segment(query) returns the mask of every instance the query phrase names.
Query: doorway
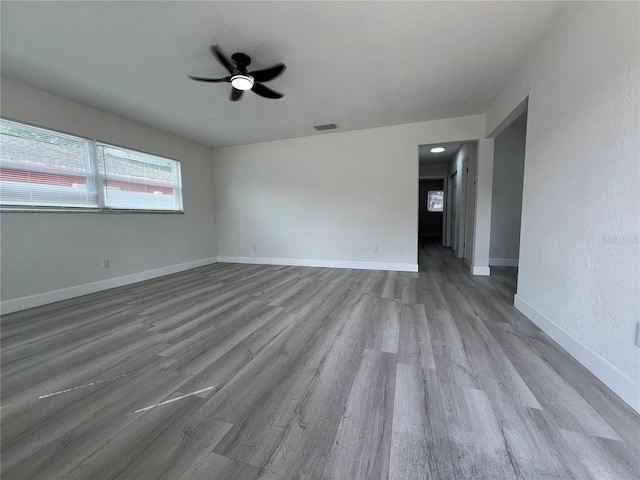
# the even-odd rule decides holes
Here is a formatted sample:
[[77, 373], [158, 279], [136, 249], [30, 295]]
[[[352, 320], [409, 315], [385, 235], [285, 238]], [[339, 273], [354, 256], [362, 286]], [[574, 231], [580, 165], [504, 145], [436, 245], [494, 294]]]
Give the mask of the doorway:
[[445, 143], [419, 145], [419, 194], [418, 217], [418, 263], [423, 265], [429, 255], [420, 255], [421, 251], [433, 249], [440, 254], [452, 255], [451, 250], [452, 243], [451, 232], [451, 209], [455, 202], [451, 194], [451, 183], [450, 179], [451, 169], [461, 142], [443, 142]]
[[[439, 242], [438, 246], [440, 250], [447, 250], [450, 255], [460, 258], [468, 265], [472, 265], [475, 212], [478, 140], [468, 140], [466, 141], [419, 145], [419, 180], [418, 257], [419, 265], [428, 256], [420, 255], [421, 245], [428, 240], [432, 248], [436, 247], [434, 239]], [[430, 225], [428, 220], [427, 201], [428, 192], [438, 187], [444, 193], [442, 213], [439, 217], [442, 223], [442, 230], [434, 228], [432, 219]], [[436, 180], [442, 183], [427, 184], [426, 182]]]
[[495, 137], [494, 150], [494, 164], [492, 192], [491, 223], [489, 265], [493, 267], [515, 267], [519, 266], [520, 240], [520, 233], [522, 208], [527, 118], [526, 110]]
[[441, 245], [443, 242], [444, 228], [445, 178], [435, 178], [433, 179], [420, 179], [419, 184], [419, 221], [418, 225], [419, 239], [419, 244], [439, 242]]

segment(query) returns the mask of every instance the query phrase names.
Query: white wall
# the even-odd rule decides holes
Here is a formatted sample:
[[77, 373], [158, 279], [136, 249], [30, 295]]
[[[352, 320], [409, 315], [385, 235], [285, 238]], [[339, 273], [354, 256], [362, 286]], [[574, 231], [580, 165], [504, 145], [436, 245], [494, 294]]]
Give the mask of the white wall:
[[437, 164], [423, 164], [419, 165], [419, 177], [427, 177], [442, 176], [446, 176], [448, 172], [448, 167], [447, 163], [441, 163]]
[[525, 97], [529, 97], [518, 288], [516, 305], [633, 407], [640, 411], [640, 349], [634, 343], [636, 324], [640, 318], [640, 153], [638, 133], [640, 129], [640, 54], [640, 4], [636, 2], [570, 2], [513, 79], [509, 83], [487, 114], [487, 133], [493, 132]]
[[[335, 133], [214, 150], [214, 175], [220, 260], [350, 266], [364, 268], [417, 269], [417, 252], [418, 146], [422, 144], [483, 138], [484, 116], [472, 116], [349, 132]], [[379, 253], [372, 253], [377, 245]]]
[[[157, 130], [72, 102], [3, 78], [1, 85], [1, 112], [4, 117], [181, 160], [185, 215], [167, 214], [29, 213], [3, 212], [0, 219], [2, 232], [1, 253], [1, 293], [3, 313], [72, 296], [119, 283], [113, 279], [125, 278], [132, 281], [142, 278], [140, 272], [170, 273], [167, 268], [186, 264], [190, 266], [215, 260], [217, 254], [210, 149]], [[110, 258], [110, 268], [101, 268], [101, 258]], [[62, 289], [68, 289], [58, 295], [45, 295]]]
[[526, 113], [524, 113], [495, 138], [494, 147], [494, 164], [491, 221], [490, 265], [505, 266], [518, 266], [521, 216], [526, 132]]

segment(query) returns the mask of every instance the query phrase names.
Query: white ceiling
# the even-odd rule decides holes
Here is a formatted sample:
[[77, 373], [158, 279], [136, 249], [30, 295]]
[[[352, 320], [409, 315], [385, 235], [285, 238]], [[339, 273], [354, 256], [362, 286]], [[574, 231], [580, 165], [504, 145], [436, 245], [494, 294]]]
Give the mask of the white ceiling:
[[[490, 106], [524, 56], [561, 7], [558, 2], [328, 2], [89, 2], [1, 2], [1, 75], [50, 92], [215, 147], [327, 133], [315, 133], [314, 125], [336, 122], [341, 131], [482, 113]], [[269, 101], [248, 91], [240, 102], [228, 101], [230, 85], [197, 83], [186, 76], [224, 76], [228, 73], [208, 52], [211, 44], [220, 44], [228, 55], [239, 50], [253, 57], [252, 71], [282, 61], [288, 66], [286, 73], [266, 85], [285, 94], [283, 99]]]

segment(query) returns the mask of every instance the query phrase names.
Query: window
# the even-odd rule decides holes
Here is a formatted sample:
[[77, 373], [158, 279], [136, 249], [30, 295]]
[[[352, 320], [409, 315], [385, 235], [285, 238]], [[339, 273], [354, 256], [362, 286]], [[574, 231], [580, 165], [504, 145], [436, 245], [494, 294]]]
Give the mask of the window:
[[436, 191], [428, 191], [427, 196], [427, 212], [443, 212], [444, 195], [444, 191], [440, 190]]
[[0, 118], [0, 205], [5, 210], [47, 210], [72, 209], [106, 211], [182, 211], [182, 198], [180, 165], [177, 161], [89, 140], [7, 120]]
[[178, 162], [159, 157], [101, 143], [97, 143], [96, 147], [98, 168], [100, 183], [103, 189], [103, 202], [105, 207], [112, 209], [170, 210], [181, 211], [181, 195], [180, 166]]
[[98, 208], [98, 199], [94, 179], [94, 169], [90, 159], [91, 155], [90, 141], [13, 122], [2, 120], [0, 122], [0, 199], [2, 207], [57, 207]]

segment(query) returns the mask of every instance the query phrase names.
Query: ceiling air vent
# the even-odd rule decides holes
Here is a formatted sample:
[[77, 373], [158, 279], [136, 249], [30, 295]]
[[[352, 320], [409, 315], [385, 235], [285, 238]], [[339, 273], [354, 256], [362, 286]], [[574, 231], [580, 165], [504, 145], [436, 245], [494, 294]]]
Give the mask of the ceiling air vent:
[[329, 130], [338, 128], [336, 127], [338, 126], [334, 123], [330, 123], [332, 124], [327, 124], [314, 126], [314, 128], [318, 131]]

